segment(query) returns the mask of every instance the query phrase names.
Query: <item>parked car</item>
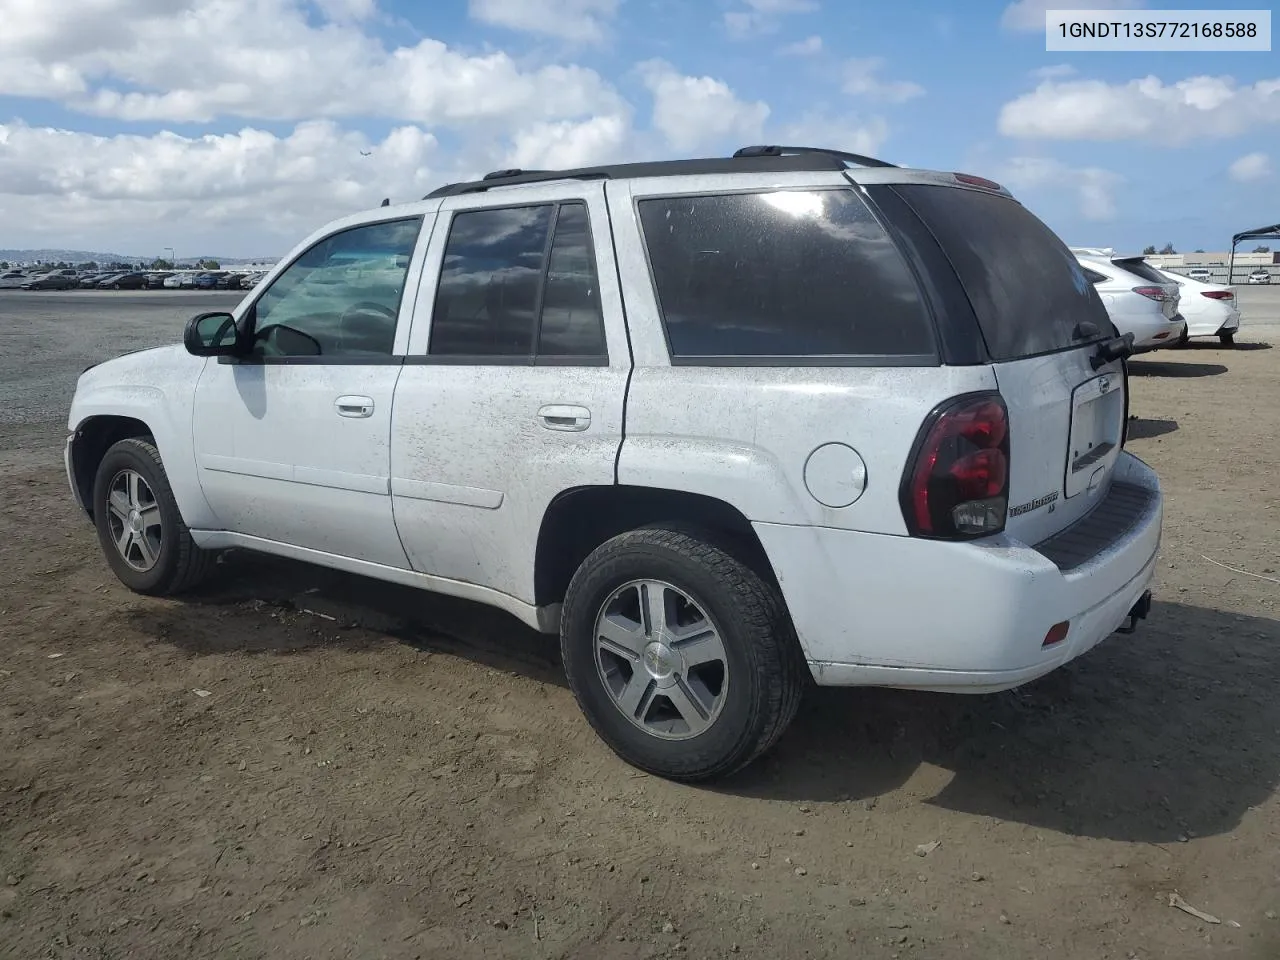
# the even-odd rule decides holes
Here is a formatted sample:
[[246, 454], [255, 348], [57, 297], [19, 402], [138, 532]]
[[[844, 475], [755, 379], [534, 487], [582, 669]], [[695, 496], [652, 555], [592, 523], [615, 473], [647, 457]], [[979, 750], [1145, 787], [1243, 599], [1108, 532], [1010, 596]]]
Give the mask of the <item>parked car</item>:
[[78, 281], [78, 286], [83, 289], [90, 288], [96, 288], [97, 284], [109, 274], [91, 273], [80, 277]]
[[219, 276], [215, 285], [216, 289], [225, 290], [237, 290], [241, 289], [241, 282], [244, 276], [240, 274], [231, 273], [221, 276]]
[[166, 272], [153, 272], [146, 275], [148, 289], [163, 289], [165, 281], [173, 274]]
[[1209, 282], [1212, 276], [1211, 272], [1205, 268], [1194, 268], [1187, 271], [1185, 276], [1200, 282]]
[[145, 274], [140, 272], [130, 272], [109, 276], [100, 281], [98, 285], [100, 289], [108, 289], [121, 290], [125, 289], [138, 290], [144, 289], [147, 285], [147, 278]]
[[218, 276], [211, 274], [205, 273], [194, 276], [193, 285], [196, 289], [207, 290], [212, 290], [217, 288], [218, 282]]
[[1148, 615], [1164, 505], [1156, 474], [1125, 450], [1130, 337], [1116, 337], [1101, 299], [1064, 243], [1002, 186], [979, 177], [899, 168], [850, 154], [763, 147], [722, 159], [631, 164], [580, 171], [505, 172], [332, 222], [305, 239], [232, 312], [202, 312], [188, 321], [183, 343], [107, 360], [80, 375], [69, 412], [66, 463], [71, 492], [95, 524], [107, 565], [134, 592], [170, 596], [194, 587], [224, 548], [255, 549], [491, 604], [558, 638], [569, 684], [595, 731], [627, 763], [674, 780], [708, 780], [744, 766], [770, 747], [791, 721], [806, 685], [872, 685], [975, 693], [1014, 688], [1059, 667]]
[[1217, 336], [1223, 345], [1233, 345], [1241, 320], [1233, 292], [1229, 287], [1201, 282], [1166, 271], [1159, 271], [1162, 275], [1178, 284], [1180, 289], [1180, 311], [1186, 321], [1186, 333], [1183, 339]]
[[1250, 284], [1269, 284], [1271, 281], [1270, 273], [1264, 269], [1259, 269], [1249, 274], [1247, 281]]
[[28, 277], [26, 281], [21, 284], [21, 289], [32, 290], [63, 290], [72, 289], [79, 286], [75, 278], [62, 273], [47, 273], [39, 276]]
[[1171, 346], [1181, 341], [1186, 329], [1186, 321], [1179, 313], [1180, 289], [1177, 283], [1169, 279], [1145, 261], [1143, 256], [1126, 256], [1100, 251], [1075, 249], [1075, 254], [1083, 269], [1085, 278], [1095, 287], [1115, 327], [1122, 334], [1133, 333], [1135, 349], [1148, 350]]
[[31, 279], [26, 274], [19, 272], [9, 272], [0, 278], [0, 289], [16, 289], [20, 288]]
[[174, 274], [166, 277], [163, 282], [164, 289], [177, 289], [183, 285], [184, 274]]

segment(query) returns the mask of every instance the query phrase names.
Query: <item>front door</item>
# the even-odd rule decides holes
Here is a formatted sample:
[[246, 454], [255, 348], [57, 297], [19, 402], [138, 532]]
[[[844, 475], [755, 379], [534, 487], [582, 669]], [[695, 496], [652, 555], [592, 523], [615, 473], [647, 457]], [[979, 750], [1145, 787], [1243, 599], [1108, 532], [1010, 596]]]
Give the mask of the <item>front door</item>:
[[412, 306], [402, 295], [424, 218], [403, 216], [339, 230], [308, 248], [266, 288], [241, 318], [253, 333], [253, 350], [247, 357], [207, 362], [195, 393], [194, 436], [198, 471], [204, 494], [225, 530], [249, 537], [402, 568], [408, 565], [393, 523], [389, 481], [391, 408]]
[[391, 437], [391, 485], [398, 530], [415, 571], [490, 588], [529, 604], [535, 603], [534, 564], [540, 526], [547, 507], [558, 494], [574, 488], [613, 484], [622, 431], [627, 376], [631, 365], [603, 188], [599, 183], [563, 182], [521, 190], [519, 200], [486, 194], [445, 199], [426, 259], [408, 354], [397, 389]]

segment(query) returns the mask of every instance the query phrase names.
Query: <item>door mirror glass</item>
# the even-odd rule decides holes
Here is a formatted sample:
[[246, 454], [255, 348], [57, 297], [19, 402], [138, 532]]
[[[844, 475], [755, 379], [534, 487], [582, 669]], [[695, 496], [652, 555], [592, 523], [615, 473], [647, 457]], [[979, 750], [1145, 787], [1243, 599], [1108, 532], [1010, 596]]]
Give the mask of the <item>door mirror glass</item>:
[[184, 335], [184, 344], [189, 353], [198, 356], [212, 356], [233, 355], [239, 352], [240, 336], [233, 314], [225, 312], [210, 312], [197, 315], [188, 321]]

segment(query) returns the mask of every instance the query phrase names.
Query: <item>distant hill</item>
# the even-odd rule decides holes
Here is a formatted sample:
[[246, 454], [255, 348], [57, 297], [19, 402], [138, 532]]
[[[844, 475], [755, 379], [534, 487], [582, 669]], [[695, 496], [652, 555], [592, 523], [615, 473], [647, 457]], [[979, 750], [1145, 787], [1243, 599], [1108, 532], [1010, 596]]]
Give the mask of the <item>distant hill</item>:
[[[0, 249], [0, 261], [15, 262], [33, 262], [38, 261], [80, 263], [86, 262], [109, 263], [115, 262], [132, 263], [149, 263], [158, 258], [155, 254], [145, 256], [127, 255], [106, 252], [65, 249]], [[177, 264], [193, 263], [200, 260], [213, 259], [224, 265], [230, 265], [268, 260], [273, 258], [234, 258], [215, 256], [182, 257]]]

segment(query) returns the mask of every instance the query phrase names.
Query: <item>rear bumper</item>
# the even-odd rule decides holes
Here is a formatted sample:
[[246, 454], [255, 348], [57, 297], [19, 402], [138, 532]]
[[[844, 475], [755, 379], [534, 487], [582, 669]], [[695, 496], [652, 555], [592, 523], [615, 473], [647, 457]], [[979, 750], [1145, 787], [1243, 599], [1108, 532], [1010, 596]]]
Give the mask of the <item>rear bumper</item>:
[[[964, 544], [818, 528], [756, 523], [755, 527], [773, 564], [816, 682], [821, 685], [868, 685], [978, 693], [1013, 688], [1045, 674], [1088, 651], [1123, 626], [1136, 605], [1141, 606], [1152, 582], [1161, 535], [1163, 503], [1157, 477], [1144, 463], [1122, 451], [1112, 481], [1145, 491], [1139, 512], [1128, 519], [1123, 533], [1086, 557], [1076, 554], [1068, 563], [1061, 539], [1053, 550], [1058, 562], [1036, 548], [1005, 536]], [[1050, 628], [1063, 622], [1070, 624], [1065, 639], [1046, 648], [1042, 645]]]
[[1177, 314], [1172, 320], [1161, 319], [1150, 324], [1144, 324], [1135, 337], [1135, 350], [1146, 351], [1175, 345], [1182, 339], [1187, 329], [1187, 322], [1181, 314]]

